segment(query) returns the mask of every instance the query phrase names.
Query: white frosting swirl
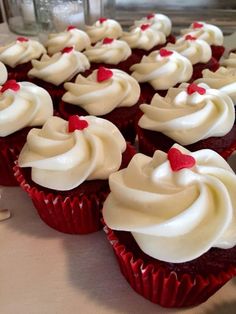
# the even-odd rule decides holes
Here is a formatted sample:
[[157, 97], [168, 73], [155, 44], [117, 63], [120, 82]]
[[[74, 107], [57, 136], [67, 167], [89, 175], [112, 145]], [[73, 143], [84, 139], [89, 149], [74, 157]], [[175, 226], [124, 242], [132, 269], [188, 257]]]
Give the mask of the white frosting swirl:
[[50, 117], [41, 129], [33, 129], [28, 133], [27, 141], [20, 154], [19, 159], [19, 167], [32, 167], [31, 177], [33, 181], [45, 187], [57, 190], [69, 190], [78, 186], [86, 180], [107, 179], [110, 174], [120, 168], [122, 158], [122, 154], [126, 148], [126, 143], [123, 137], [117, 128], [109, 121], [91, 116], [80, 117], [88, 122], [88, 127], [82, 130], [76, 130], [72, 132], [68, 132], [68, 122], [58, 117]]
[[208, 44], [213, 45], [223, 45], [224, 38], [223, 37], [223, 33], [220, 28], [214, 25], [205, 23], [206, 22], [199, 21], [201, 22], [196, 22], [198, 23], [203, 25], [203, 26], [198, 28], [194, 28], [194, 23], [191, 24], [189, 28], [181, 30], [181, 34], [183, 35], [187, 34], [191, 34], [190, 35], [203, 40], [207, 42]]
[[155, 151], [153, 158], [140, 154], [135, 155], [127, 168], [112, 174], [109, 178], [111, 192], [104, 203], [103, 216], [107, 225], [112, 229], [131, 232], [141, 249], [147, 254], [157, 259], [174, 263], [186, 262], [195, 259], [214, 247], [227, 249], [236, 245], [236, 217], [235, 213], [236, 205], [235, 191], [236, 187], [236, 177], [233, 171], [224, 159], [214, 151], [207, 149], [191, 152], [178, 145], [173, 146], [182, 152], [195, 158], [196, 164], [191, 168], [185, 168], [178, 171], [172, 171], [167, 154], [161, 151]]
[[211, 59], [212, 55], [212, 51], [210, 46], [206, 41], [199, 39], [194, 40], [190, 39], [185, 39], [185, 37], [178, 38], [175, 44], [168, 43], [166, 47], [168, 49], [176, 51], [185, 57], [190, 60], [193, 65], [199, 63], [206, 63]]
[[4, 64], [1, 62], [0, 63], [0, 85], [4, 84], [6, 81], [8, 77], [8, 73], [6, 68]]
[[184, 84], [177, 88], [171, 88], [168, 92], [165, 98], [155, 94], [150, 105], [143, 104], [139, 107], [144, 113], [138, 123], [141, 128], [161, 132], [175, 141], [182, 145], [188, 145], [213, 136], [218, 137], [226, 135], [233, 128], [235, 117], [235, 112], [233, 103], [229, 96], [218, 90], [209, 88], [206, 84], [201, 84], [197, 85], [205, 89], [205, 94], [202, 95], [197, 92], [192, 93], [191, 95], [188, 94], [187, 89], [188, 84]]
[[224, 60], [220, 60], [222, 61], [220, 62], [222, 66], [229, 68], [234, 68], [235, 70], [236, 66], [236, 53], [230, 53], [228, 57], [223, 59]]
[[107, 114], [113, 110], [118, 107], [130, 107], [136, 104], [140, 96], [140, 87], [137, 81], [129, 75], [121, 70], [115, 69], [110, 70], [114, 73], [110, 79], [100, 82], [97, 81], [97, 74], [98, 70], [93, 71], [91, 75], [86, 78], [81, 75], [77, 76], [75, 83], [65, 83], [64, 86], [67, 91], [62, 98], [63, 101], [79, 106], [88, 112], [89, 114], [98, 116]]
[[143, 56], [143, 57], [140, 63], [131, 66], [132, 75], [138, 82], [142, 83], [147, 82], [152, 85], [155, 90], [165, 90], [176, 85], [177, 83], [186, 82], [191, 78], [193, 71], [192, 65], [190, 61], [185, 57], [174, 51], [170, 56], [161, 57], [160, 51], [153, 51], [147, 56]]
[[5, 90], [3, 93], [0, 93], [0, 136], [3, 137], [7, 136], [25, 127], [35, 126], [39, 126], [45, 123], [48, 118], [53, 115], [53, 106], [51, 98], [48, 92], [42, 88], [32, 83], [28, 82], [18, 82], [20, 88], [17, 92], [10, 89]]
[[82, 51], [88, 47], [90, 46], [90, 39], [86, 32], [83, 31], [76, 28], [72, 28], [59, 33], [51, 34], [48, 35], [48, 39], [45, 45], [49, 54], [53, 54], [57, 52], [60, 52], [63, 48], [68, 47], [72, 47], [72, 46], [78, 51]]
[[90, 64], [87, 58], [84, 54], [73, 49], [72, 51], [63, 53], [59, 52], [55, 54], [51, 57], [45, 54], [42, 56], [41, 60], [32, 60], [33, 67], [28, 73], [28, 77], [36, 77], [40, 79], [53, 84], [57, 86], [63, 83], [63, 82], [71, 80], [74, 76], [80, 72], [84, 72], [86, 70], [90, 68]]
[[104, 19], [103, 21], [99, 20], [94, 23], [95, 24], [88, 26], [88, 24], [85, 28], [86, 33], [90, 36], [91, 43], [95, 43], [107, 37], [113, 38], [116, 39], [122, 36], [122, 30], [123, 32], [121, 25], [116, 21], [112, 19]]
[[92, 46], [86, 49], [83, 53], [86, 55], [90, 62], [98, 63], [115, 64], [115, 65], [127, 59], [131, 54], [131, 50], [129, 46], [126, 42], [119, 40], [113, 40], [111, 43], [105, 44], [101, 41], [96, 43], [95, 46]]
[[155, 29], [152, 25], [151, 25], [144, 30], [142, 30], [142, 26], [138, 26], [132, 29], [128, 32], [123, 32], [121, 39], [127, 42], [130, 47], [133, 48], [143, 49], [147, 51], [160, 44], [164, 44], [166, 41], [166, 37], [164, 33]]
[[42, 44], [35, 40], [33, 40], [27, 39], [26, 41], [22, 41], [18, 40], [0, 48], [0, 61], [1, 61], [5, 64], [13, 68], [20, 64], [26, 63], [34, 59], [36, 59], [40, 57], [43, 53], [46, 53], [46, 49], [44, 48]]
[[195, 83], [204, 83], [211, 87], [211, 88], [218, 89], [223, 92], [230, 96], [234, 103], [235, 105], [236, 101], [236, 68], [228, 68], [220, 67], [217, 71], [213, 72], [207, 69], [203, 70], [202, 74], [202, 78], [195, 81]]
[[137, 26], [139, 26], [143, 24], [151, 24], [153, 28], [164, 33], [166, 36], [170, 35], [172, 27], [172, 23], [169, 17], [163, 14], [150, 14], [148, 16], [136, 21], [134, 21], [134, 25]]

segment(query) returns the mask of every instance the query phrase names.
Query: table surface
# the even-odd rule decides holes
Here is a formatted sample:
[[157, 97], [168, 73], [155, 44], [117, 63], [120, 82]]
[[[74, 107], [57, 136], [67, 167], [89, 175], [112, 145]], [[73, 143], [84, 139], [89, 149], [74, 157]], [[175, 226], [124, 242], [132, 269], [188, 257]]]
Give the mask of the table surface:
[[[231, 280], [206, 302], [198, 307], [179, 310], [164, 309], [148, 301], [133, 291], [120, 272], [111, 247], [106, 238], [105, 234], [102, 230], [91, 235], [69, 235], [57, 232], [43, 223], [38, 216], [27, 194], [19, 187], [0, 187], [0, 208], [8, 208], [12, 214], [11, 218], [0, 223], [0, 314], [67, 314], [80, 313], [113, 314], [124, 313], [137, 314], [141, 313], [156, 314], [174, 313], [197, 314], [220, 314], [224, 313], [235, 314], [236, 310], [236, 278]], [[9, 36], [16, 37], [17, 35], [9, 34], [6, 25], [0, 25], [0, 32], [5, 32], [0, 37], [0, 41], [9, 40]], [[234, 155], [230, 161], [231, 166], [236, 170], [236, 158]]]

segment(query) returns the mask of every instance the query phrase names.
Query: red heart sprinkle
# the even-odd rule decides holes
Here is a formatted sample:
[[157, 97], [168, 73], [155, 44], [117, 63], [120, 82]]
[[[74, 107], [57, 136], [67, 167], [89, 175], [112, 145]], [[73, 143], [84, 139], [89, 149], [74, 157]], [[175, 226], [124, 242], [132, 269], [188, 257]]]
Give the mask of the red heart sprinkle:
[[140, 27], [142, 31], [144, 31], [150, 27], [150, 24], [142, 24]]
[[176, 148], [172, 147], [168, 152], [167, 156], [170, 163], [170, 164], [172, 171], [178, 171], [184, 168], [191, 168], [195, 165], [196, 161], [192, 156], [184, 154], [179, 150]]
[[70, 25], [67, 27], [67, 31], [69, 31], [75, 29], [76, 27], [72, 25]]
[[206, 93], [206, 90], [202, 87], [201, 87], [194, 83], [192, 83], [188, 85], [187, 89], [187, 93], [190, 95], [191, 95], [195, 92], [200, 93], [198, 94], [202, 95]]
[[169, 56], [173, 54], [173, 51], [170, 51], [166, 49], [160, 49], [160, 53], [159, 51], [161, 57], [165, 57]]
[[66, 47], [60, 51], [63, 53], [69, 53], [75, 48], [71, 47]]
[[68, 132], [74, 132], [76, 130], [81, 130], [81, 131], [86, 128], [88, 127], [88, 122], [86, 120], [82, 119], [77, 115], [73, 115], [69, 117], [68, 124]]
[[203, 26], [203, 24], [198, 22], [194, 22], [192, 25], [192, 26], [194, 29], [198, 28], [202, 28]]
[[103, 44], [109, 44], [113, 42], [115, 40], [113, 38], [109, 38], [107, 37], [103, 39]]
[[102, 23], [108, 20], [107, 19], [107, 18], [102, 17], [97, 20], [101, 23]]
[[113, 74], [112, 70], [108, 69], [104, 67], [99, 67], [97, 71], [97, 81], [100, 82], [107, 80], [113, 76]]
[[21, 42], [25, 42], [29, 41], [29, 39], [24, 37], [19, 37], [18, 36], [17, 41]]
[[155, 15], [154, 14], [150, 14], [149, 15], [148, 14], [146, 18], [148, 19], [151, 19], [155, 17]]
[[1, 88], [0, 92], [2, 93], [8, 89], [10, 89], [14, 91], [18, 91], [20, 89], [20, 85], [14, 80], [8, 80]]
[[185, 40], [196, 40], [197, 38], [189, 34], [190, 35], [186, 35], [185, 37]]

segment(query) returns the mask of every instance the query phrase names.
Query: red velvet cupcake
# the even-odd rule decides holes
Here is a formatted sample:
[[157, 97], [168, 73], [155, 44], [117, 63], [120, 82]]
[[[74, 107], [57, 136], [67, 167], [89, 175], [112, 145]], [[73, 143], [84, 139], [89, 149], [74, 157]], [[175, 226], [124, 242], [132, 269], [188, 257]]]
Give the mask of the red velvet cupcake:
[[110, 38], [117, 39], [121, 37], [122, 35], [123, 30], [120, 24], [120, 23], [113, 19], [109, 19], [104, 17], [100, 17], [94, 24], [85, 26], [85, 31], [88, 35], [90, 38], [90, 40], [93, 45], [97, 43], [98, 41], [102, 41], [103, 39], [108, 37]]
[[8, 74], [8, 78], [9, 80], [13, 79], [18, 81], [22, 81], [27, 79], [27, 73], [32, 67], [31, 61], [34, 59], [39, 59], [42, 54], [47, 52], [46, 50], [40, 42], [23, 37], [18, 37], [15, 42], [9, 44], [0, 48], [0, 61], [4, 63], [7, 68]]
[[193, 72], [193, 68], [191, 63], [188, 59], [177, 52], [163, 48], [157, 51], [154, 51], [147, 56], [142, 57], [141, 63], [135, 64], [131, 67], [132, 75], [140, 84], [141, 90], [141, 94], [142, 98], [145, 102], [149, 103], [155, 93], [159, 93], [160, 95], [165, 96], [169, 88], [176, 86], [183, 82], [187, 82], [191, 79]]
[[152, 158], [142, 154], [136, 154], [126, 168], [110, 175], [109, 182], [111, 192], [104, 203], [103, 214], [107, 236], [111, 244], [118, 261], [122, 273], [133, 289], [139, 294], [145, 298], [164, 307], [179, 308], [195, 306], [204, 302], [209, 298], [236, 274], [236, 236], [235, 222], [236, 216], [234, 191], [236, 184], [236, 176], [225, 160], [215, 152], [209, 149], [191, 152], [176, 144], [166, 153], [157, 150]]
[[121, 38], [123, 41], [127, 42], [130, 47], [132, 50], [132, 54], [136, 56], [136, 60], [137, 58], [139, 63], [140, 62], [143, 56], [147, 55], [153, 51], [158, 50], [165, 46], [167, 44], [167, 40], [166, 36], [163, 32], [156, 29], [154, 23], [153, 25], [148, 23], [144, 24], [142, 24], [137, 26], [133, 26], [128, 32], [123, 32], [123, 34]]
[[223, 46], [224, 38], [223, 33], [220, 28], [214, 25], [210, 24], [200, 21], [201, 22], [197, 21], [191, 24], [189, 28], [181, 30], [181, 34], [183, 35], [187, 35], [187, 34], [200, 39], [204, 40], [210, 44], [211, 46], [212, 52], [212, 56], [218, 61], [219, 61], [223, 54], [225, 50], [225, 47]]
[[202, 77], [202, 70], [207, 69], [214, 72], [219, 68], [219, 63], [216, 59], [212, 57], [212, 51], [210, 45], [205, 41], [197, 38], [190, 35], [187, 35], [182, 37], [178, 38], [175, 44], [167, 44], [166, 48], [172, 50], [176, 51], [182, 55], [189, 59], [193, 66], [193, 74], [191, 80], [192, 81]]
[[143, 113], [138, 122], [137, 131], [139, 147], [140, 151], [152, 157], [155, 150], [159, 149], [167, 152], [174, 143], [176, 142], [184, 146], [191, 151], [207, 148], [214, 150], [227, 159], [236, 149], [236, 138], [235, 113], [234, 105], [230, 97], [225, 93], [219, 90], [213, 89], [202, 83], [197, 85], [193, 83], [191, 84], [183, 84], [176, 88], [169, 89], [166, 97], [162, 97], [157, 94], [154, 96], [150, 105], [146, 104], [141, 105], [140, 108]]
[[109, 121], [91, 116], [81, 117], [75, 116], [71, 116], [68, 122], [58, 117], [50, 117], [41, 129], [33, 129], [29, 132], [26, 143], [19, 156], [18, 164], [15, 168], [15, 175], [20, 185], [28, 194], [32, 200], [42, 220], [51, 227], [61, 232], [77, 234], [95, 232], [101, 228], [101, 210], [104, 201], [109, 191], [108, 180], [109, 174], [127, 165], [135, 152], [133, 148], [127, 144], [118, 129]]
[[47, 49], [49, 55], [52, 55], [63, 50], [66, 47], [74, 47], [74, 49], [81, 52], [91, 45], [90, 39], [88, 35], [84, 31], [79, 29], [72, 25], [69, 25], [65, 31], [57, 33], [50, 33], [45, 44], [45, 46]]
[[128, 73], [131, 66], [136, 63], [139, 62], [139, 58], [134, 54], [133, 55], [129, 45], [125, 41], [109, 38], [108, 37], [98, 42], [93, 46], [88, 47], [83, 53], [85, 54], [90, 62], [91, 67], [90, 68], [90, 72], [102, 66], [108, 68], [114, 68], [119, 69]]
[[70, 115], [78, 114], [79, 115], [86, 115], [88, 114], [101, 117], [110, 121], [116, 125], [127, 141], [134, 142], [136, 134], [135, 131], [135, 117], [141, 102], [140, 97], [140, 88], [138, 82], [128, 74], [118, 69], [108, 69], [101, 66], [98, 70], [94, 70], [92, 74], [87, 77], [80, 75], [78, 75], [74, 83], [65, 83], [64, 86], [67, 92], [63, 95], [62, 100], [59, 105], [59, 113], [64, 119], [68, 119]]
[[65, 91], [63, 87], [64, 82], [72, 81], [78, 73], [83, 73], [90, 68], [90, 64], [86, 56], [72, 47], [66, 47], [60, 52], [56, 53], [51, 56], [44, 54], [40, 60], [33, 60], [32, 62], [33, 68], [28, 72], [28, 76], [32, 82], [46, 89], [49, 93], [53, 99], [54, 107], [57, 108], [60, 100]]
[[13, 80], [9, 80], [3, 85], [0, 92], [0, 150], [0, 185], [11, 186], [18, 185], [13, 174], [12, 169], [14, 165], [15, 156], [19, 153], [25, 143], [27, 135], [32, 126], [41, 126], [47, 119], [47, 118], [53, 114], [53, 107], [51, 98], [47, 91], [29, 82], [17, 82]]

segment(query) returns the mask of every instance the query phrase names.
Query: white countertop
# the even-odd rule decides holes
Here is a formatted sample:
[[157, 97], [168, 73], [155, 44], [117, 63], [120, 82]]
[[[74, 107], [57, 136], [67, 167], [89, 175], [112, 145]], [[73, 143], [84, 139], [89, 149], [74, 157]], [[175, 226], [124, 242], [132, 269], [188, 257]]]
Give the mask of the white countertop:
[[[69, 235], [60, 233], [52, 229], [43, 223], [38, 216], [27, 194], [18, 187], [11, 188], [7, 187], [0, 187], [0, 208], [8, 208], [12, 214], [11, 218], [0, 223], [0, 314], [72, 314], [77, 313], [90, 314], [116, 314], [120, 313], [137, 314], [145, 313], [150, 314], [180, 313], [191, 314], [236, 314], [236, 277], [230, 281], [205, 303], [195, 308], [178, 310], [164, 309], [157, 305], [153, 304], [137, 294], [129, 285], [120, 272], [111, 247], [103, 231], [88, 235]], [[0, 25], [0, 32], [5, 31], [0, 38], [0, 42], [9, 38], [6, 25]], [[232, 158], [231, 164], [235, 170], [236, 158]], [[9, 34], [14, 38], [18, 35]]]

